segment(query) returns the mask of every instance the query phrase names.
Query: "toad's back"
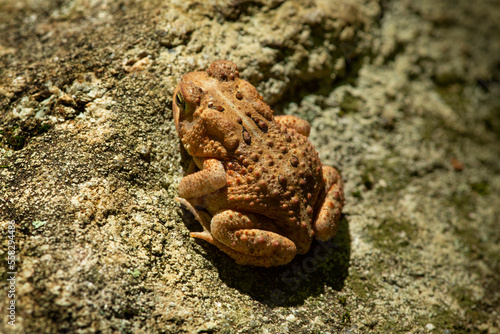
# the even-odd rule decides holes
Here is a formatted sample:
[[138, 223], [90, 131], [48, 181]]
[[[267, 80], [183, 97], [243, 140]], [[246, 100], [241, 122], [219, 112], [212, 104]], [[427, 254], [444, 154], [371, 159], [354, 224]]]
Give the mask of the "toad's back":
[[222, 160], [228, 175], [227, 205], [249, 212], [253, 212], [277, 219], [286, 225], [309, 224], [316, 199], [323, 183], [322, 174], [322, 166], [317, 153], [306, 137], [280, 123], [278, 117], [274, 117], [273, 112], [251, 84], [240, 78], [234, 64], [227, 62], [218, 62], [205, 72], [191, 72], [182, 78], [185, 99], [195, 100], [197, 106], [193, 113], [192, 128], [197, 130], [199, 137], [193, 140], [194, 135], [181, 137], [191, 139], [187, 146], [194, 150], [193, 156], [216, 158]]

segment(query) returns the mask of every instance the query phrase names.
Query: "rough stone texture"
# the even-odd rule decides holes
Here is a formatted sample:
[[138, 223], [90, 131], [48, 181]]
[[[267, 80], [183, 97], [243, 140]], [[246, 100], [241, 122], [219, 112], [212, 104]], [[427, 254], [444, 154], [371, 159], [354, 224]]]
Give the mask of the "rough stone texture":
[[[0, 332], [143, 333], [306, 333], [367, 332], [500, 333], [500, 60], [500, 1], [279, 0], [199, 1], [78, 1], [0, 0], [0, 224], [2, 228], [0, 276]], [[339, 168], [345, 181], [347, 202], [340, 232], [332, 242], [313, 245], [310, 252], [284, 267], [267, 269], [237, 266], [217, 249], [189, 238], [189, 231], [199, 230], [199, 224], [174, 201], [183, 165], [171, 113], [171, 93], [182, 73], [207, 67], [214, 59], [228, 59], [238, 64], [242, 76], [253, 83], [277, 113], [295, 114], [312, 122], [311, 140], [326, 164]], [[17, 268], [16, 326], [7, 325], [7, 222], [16, 222]]]

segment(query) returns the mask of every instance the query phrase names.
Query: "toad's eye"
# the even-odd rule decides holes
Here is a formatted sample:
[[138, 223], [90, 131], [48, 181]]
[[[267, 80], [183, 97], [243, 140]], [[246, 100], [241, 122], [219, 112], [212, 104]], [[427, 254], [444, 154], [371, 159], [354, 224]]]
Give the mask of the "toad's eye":
[[185, 101], [181, 93], [179, 92], [178, 92], [175, 97], [175, 102], [177, 106], [178, 106], [181, 111], [185, 111], [186, 105], [185, 106]]

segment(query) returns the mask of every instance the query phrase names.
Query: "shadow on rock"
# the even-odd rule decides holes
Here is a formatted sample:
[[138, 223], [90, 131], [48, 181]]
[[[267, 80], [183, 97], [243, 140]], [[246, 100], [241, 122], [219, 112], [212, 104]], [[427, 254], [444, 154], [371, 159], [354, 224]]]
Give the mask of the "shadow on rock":
[[207, 252], [207, 257], [218, 270], [220, 279], [229, 286], [271, 307], [300, 305], [310, 296], [322, 294], [326, 285], [339, 292], [343, 288], [345, 279], [347, 278], [350, 258], [351, 241], [349, 231], [349, 224], [345, 216], [341, 221], [336, 237], [326, 242], [314, 240], [308, 253], [296, 256], [292, 262], [284, 266], [266, 268], [238, 265], [228, 256], [214, 246], [207, 244], [203, 244]]

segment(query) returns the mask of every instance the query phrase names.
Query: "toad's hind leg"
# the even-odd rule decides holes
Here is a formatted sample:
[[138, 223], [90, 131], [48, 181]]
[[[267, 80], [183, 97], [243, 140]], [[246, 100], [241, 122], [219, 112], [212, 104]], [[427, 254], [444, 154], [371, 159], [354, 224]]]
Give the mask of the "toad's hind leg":
[[323, 194], [321, 194], [316, 207], [317, 216], [313, 224], [314, 233], [316, 238], [322, 241], [325, 241], [333, 237], [337, 232], [342, 209], [344, 205], [344, 197], [342, 180], [337, 170], [329, 166], [323, 166], [323, 177], [325, 181], [325, 189]]
[[216, 214], [212, 219], [210, 227], [210, 232], [192, 233], [192, 236], [208, 241], [216, 246], [231, 257], [239, 264], [267, 267], [283, 265], [291, 261], [294, 257], [296, 253], [296, 246], [291, 240], [275, 232], [271, 231], [273, 228], [271, 223], [266, 221], [265, 217], [242, 213], [231, 210], [226, 210]]
[[[207, 212], [200, 210], [196, 209], [194, 204], [189, 201], [185, 199], [180, 197], [177, 197], [174, 199], [184, 205], [184, 207], [190, 211], [194, 216], [197, 221], [200, 222], [203, 227], [205, 231], [210, 231], [210, 227], [211, 217]], [[197, 199], [193, 199], [191, 201], [196, 203]]]
[[279, 116], [275, 116], [274, 121], [275, 119], [275, 122], [284, 126], [289, 129], [292, 129], [304, 136], [308, 138], [310, 131], [310, 124], [305, 120], [293, 115], [281, 115]]

